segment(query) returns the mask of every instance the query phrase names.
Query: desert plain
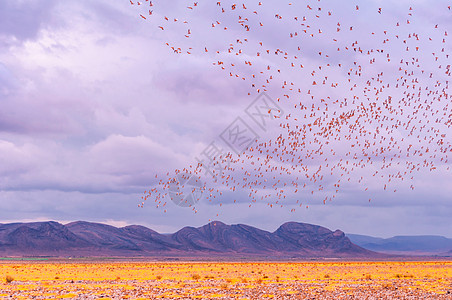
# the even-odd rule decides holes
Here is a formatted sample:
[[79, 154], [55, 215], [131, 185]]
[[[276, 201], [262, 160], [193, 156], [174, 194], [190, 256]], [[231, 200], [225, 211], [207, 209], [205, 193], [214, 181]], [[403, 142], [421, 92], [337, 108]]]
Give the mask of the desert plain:
[[452, 261], [411, 261], [397, 262], [393, 261], [373, 262], [320, 261], [310, 262], [159, 262], [137, 261], [5, 261], [0, 262], [2, 280], [0, 287], [0, 299], [452, 299]]

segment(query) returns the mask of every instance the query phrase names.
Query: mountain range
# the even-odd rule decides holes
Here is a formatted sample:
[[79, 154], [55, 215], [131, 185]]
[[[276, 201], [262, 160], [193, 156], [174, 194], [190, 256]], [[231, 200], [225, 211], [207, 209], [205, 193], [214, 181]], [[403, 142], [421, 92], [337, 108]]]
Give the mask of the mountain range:
[[389, 238], [381, 238], [363, 235], [351, 234], [346, 234], [347, 237], [354, 243], [359, 246], [369, 250], [390, 254], [405, 255], [429, 255], [452, 256], [452, 239], [441, 236], [430, 235], [410, 236], [396, 236]]
[[79, 221], [66, 224], [50, 221], [44, 222], [0, 224], [0, 257], [33, 257], [40, 256], [63, 257], [173, 257], [245, 257], [300, 258], [358, 258], [381, 257], [381, 254], [370, 251], [353, 244], [347, 236], [340, 230], [332, 231], [323, 227], [304, 223], [290, 222], [283, 224], [274, 233], [243, 224], [227, 225], [219, 221], [215, 221], [198, 228], [192, 227], [185, 227], [172, 234], [161, 234], [144, 226], [134, 225], [119, 228], [104, 224]]

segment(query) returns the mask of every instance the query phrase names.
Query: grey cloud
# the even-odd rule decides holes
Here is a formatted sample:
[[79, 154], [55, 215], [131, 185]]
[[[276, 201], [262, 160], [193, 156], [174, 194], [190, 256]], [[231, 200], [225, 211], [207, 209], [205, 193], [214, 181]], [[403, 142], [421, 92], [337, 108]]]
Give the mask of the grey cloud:
[[9, 95], [14, 92], [14, 90], [18, 87], [17, 80], [14, 75], [5, 65], [0, 62], [0, 103], [2, 103], [5, 98]]
[[0, 35], [9, 36], [14, 36], [16, 39], [21, 40], [34, 39], [42, 27], [47, 25], [52, 17], [52, 12], [56, 5], [57, 1], [53, 0], [25, 1], [4, 0], [0, 2]]
[[[197, 205], [198, 213], [177, 207], [168, 200], [166, 215], [156, 203], [147, 203], [144, 209], [136, 209], [143, 190], [156, 184], [155, 173], [164, 174], [192, 163], [197, 155], [233, 121], [254, 98], [246, 96], [251, 84], [240, 78], [230, 78], [229, 73], [211, 65], [214, 55], [208, 57], [201, 53], [190, 55], [176, 55], [164, 45], [167, 37], [155, 28], [162, 18], [145, 22], [127, 1], [86, 1], [78, 2], [37, 1], [27, 6], [22, 2], [0, 2], [0, 35], [13, 40], [31, 40], [27, 46], [17, 46], [15, 52], [1, 53], [0, 78], [0, 175], [0, 218], [4, 220], [15, 219], [38, 219], [108, 221], [144, 224], [158, 230], [174, 231], [185, 225], [200, 226], [217, 217], [227, 223], [244, 223], [272, 230], [287, 220], [309, 222], [354, 233], [385, 235], [408, 233], [429, 233], [446, 234], [451, 229], [446, 217], [451, 210], [447, 185], [448, 173], [419, 172], [420, 188], [412, 192], [405, 190], [401, 193], [381, 192], [381, 182], [375, 181], [371, 184], [371, 197], [352, 184], [344, 185], [336, 200], [324, 206], [319, 204], [323, 199], [320, 194], [310, 197], [303, 194], [295, 195], [284, 201], [284, 208], [269, 209], [265, 203], [248, 206], [250, 201], [247, 190], [232, 194], [224, 192], [221, 210], [217, 201], [208, 202], [204, 199]], [[286, 77], [304, 89], [312, 83], [309, 73], [290, 70], [285, 60], [268, 55], [260, 59], [254, 66], [278, 65]], [[319, 48], [336, 53], [331, 42], [312, 43], [307, 38], [299, 40], [304, 52], [305, 69], [317, 68], [323, 61], [316, 52]], [[274, 48], [286, 48], [288, 29], [275, 26], [265, 35], [252, 33], [253, 44], [260, 40]], [[209, 30], [209, 52], [236, 42], [236, 36], [243, 28], [234, 28], [215, 37], [215, 32]], [[299, 13], [274, 2], [268, 8], [264, 22], [273, 23], [275, 10], [288, 18]], [[181, 36], [175, 42], [198, 46], [204, 41], [203, 29], [192, 42]], [[329, 22], [335, 23], [338, 16], [345, 18], [342, 2], [331, 1], [336, 13]], [[223, 53], [218, 57], [228, 63], [242, 64], [243, 57]], [[283, 99], [279, 81], [269, 86], [269, 96]], [[334, 81], [346, 80], [345, 72], [337, 68], [327, 74]], [[337, 89], [332, 98], [350, 97], [353, 92], [344, 87]], [[333, 61], [353, 62], [356, 56], [332, 54]], [[19, 13], [32, 19], [23, 23], [23, 28], [13, 28], [11, 24], [20, 20]], [[287, 92], [294, 98], [310, 104], [311, 99]], [[376, 24], [366, 23], [363, 19], [363, 30], [372, 30]], [[345, 151], [347, 145], [333, 145], [337, 153]], [[261, 141], [279, 133], [279, 128], [274, 128]], [[45, 27], [49, 34], [40, 40], [38, 32]], [[320, 87], [312, 92], [321, 97], [327, 93]], [[177, 13], [171, 9], [173, 2], [165, 2], [166, 12]], [[346, 33], [341, 46], [353, 38], [352, 33]], [[206, 19], [190, 25], [202, 29]], [[259, 47], [242, 48], [254, 55]], [[314, 160], [304, 164], [314, 168], [318, 161]], [[282, 181], [291, 181], [291, 176], [279, 176]], [[254, 70], [240, 69], [249, 77]], [[395, 187], [406, 189], [407, 185], [395, 183]], [[303, 207], [295, 205], [297, 199], [302, 199]], [[410, 226], [414, 216], [418, 217], [415, 226]], [[372, 13], [377, 4], [370, 0]], [[428, 192], [444, 185], [442, 191]], [[243, 163], [243, 172], [252, 168]], [[385, 70], [382, 65], [375, 65], [378, 71]], [[289, 212], [291, 208], [298, 208], [295, 214]], [[332, 178], [325, 185], [332, 183], [338, 178]], [[370, 175], [370, 171], [355, 174]], [[60, 27], [48, 26], [57, 22]], [[293, 111], [287, 104], [287, 113]], [[362, 40], [363, 45], [373, 42]], [[181, 9], [187, 14], [184, 4]], [[230, 204], [236, 199], [239, 204]]]

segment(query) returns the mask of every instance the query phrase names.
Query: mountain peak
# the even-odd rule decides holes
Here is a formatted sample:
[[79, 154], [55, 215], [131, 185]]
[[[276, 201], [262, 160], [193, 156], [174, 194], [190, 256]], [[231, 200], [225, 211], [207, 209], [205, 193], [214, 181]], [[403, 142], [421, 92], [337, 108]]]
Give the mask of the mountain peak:
[[341, 237], [345, 236], [345, 233], [344, 232], [340, 230], [337, 230], [333, 232], [333, 236], [337, 237]]

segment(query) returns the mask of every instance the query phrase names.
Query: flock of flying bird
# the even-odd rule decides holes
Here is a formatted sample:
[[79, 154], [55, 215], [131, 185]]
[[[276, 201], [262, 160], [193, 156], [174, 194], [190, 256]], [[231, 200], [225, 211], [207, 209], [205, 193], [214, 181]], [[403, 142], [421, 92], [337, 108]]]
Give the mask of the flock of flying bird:
[[[452, 107], [449, 80], [451, 70], [447, 28], [425, 21], [414, 5], [391, 10], [386, 17], [386, 7], [373, 7], [371, 1], [355, 4], [320, 0], [272, 3], [263, 1], [249, 1], [242, 3], [227, 1], [168, 2], [155, 0], [129, 1], [137, 8], [141, 17], [167, 39], [165, 43], [175, 55], [204, 58], [222, 71], [226, 77], [248, 86], [248, 95], [254, 98], [261, 92], [268, 92], [287, 113], [279, 119], [279, 127], [270, 131], [271, 135], [259, 140], [240, 155], [225, 153], [215, 159], [222, 168], [213, 183], [201, 179], [204, 172], [203, 165], [195, 164], [162, 177], [143, 197], [143, 201], [151, 199], [166, 212], [168, 191], [180, 177], [187, 178], [194, 176], [205, 184], [200, 188], [208, 201], [217, 201], [221, 207], [224, 193], [238, 193], [237, 198], [249, 197], [251, 206], [258, 201], [264, 201], [269, 207], [284, 206], [286, 202], [299, 207], [306, 206], [302, 200], [317, 194], [323, 203], [333, 200], [339, 192], [361, 185], [363, 191], [373, 192], [379, 187], [396, 192], [393, 186], [396, 181], [410, 181], [412, 190], [416, 173], [439, 169], [449, 173], [451, 147]], [[451, 6], [446, 4], [436, 6], [436, 14], [451, 18]], [[195, 203], [190, 203], [191, 208], [196, 212]], [[276, 113], [270, 109], [269, 117]]]

